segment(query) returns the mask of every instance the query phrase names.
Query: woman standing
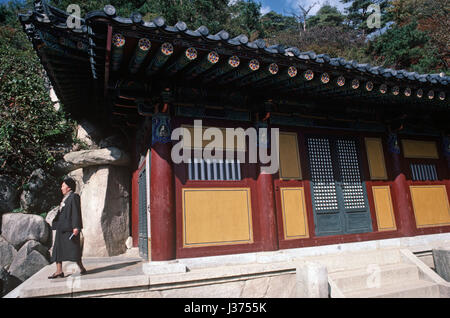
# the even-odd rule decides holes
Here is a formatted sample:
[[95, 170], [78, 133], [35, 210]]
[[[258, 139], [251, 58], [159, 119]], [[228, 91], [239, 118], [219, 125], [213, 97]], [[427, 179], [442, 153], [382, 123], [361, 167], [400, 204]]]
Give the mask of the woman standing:
[[62, 261], [69, 261], [76, 262], [80, 269], [80, 274], [83, 275], [87, 272], [82, 263], [81, 258], [80, 233], [82, 227], [82, 223], [80, 201], [80, 196], [74, 192], [76, 187], [75, 181], [71, 178], [66, 178], [61, 185], [61, 191], [64, 196], [60, 205], [59, 210], [52, 223], [52, 229], [56, 231], [55, 239], [52, 254], [51, 261], [56, 263], [56, 272], [47, 278], [52, 279], [65, 276], [62, 270]]

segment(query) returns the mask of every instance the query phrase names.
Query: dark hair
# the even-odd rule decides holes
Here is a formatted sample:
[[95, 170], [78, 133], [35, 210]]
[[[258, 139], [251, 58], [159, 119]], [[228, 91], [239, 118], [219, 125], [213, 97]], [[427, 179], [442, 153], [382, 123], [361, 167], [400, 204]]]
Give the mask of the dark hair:
[[73, 191], [75, 192], [76, 188], [76, 183], [72, 178], [68, 177], [66, 178], [65, 178], [63, 182]]

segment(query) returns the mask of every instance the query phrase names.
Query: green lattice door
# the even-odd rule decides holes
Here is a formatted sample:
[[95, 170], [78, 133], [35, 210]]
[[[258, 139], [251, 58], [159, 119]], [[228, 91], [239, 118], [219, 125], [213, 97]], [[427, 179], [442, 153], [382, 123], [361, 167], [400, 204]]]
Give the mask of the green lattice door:
[[309, 165], [311, 176], [311, 189], [313, 205], [315, 226], [315, 234], [319, 236], [369, 232], [373, 230], [365, 185], [360, 167], [359, 144], [358, 139], [333, 137], [312, 136], [307, 138]]
[[139, 254], [143, 259], [148, 259], [148, 240], [147, 211], [147, 188], [146, 171], [145, 164], [139, 174], [138, 180], [139, 196], [139, 223], [138, 227], [139, 229], [139, 241], [138, 239]]

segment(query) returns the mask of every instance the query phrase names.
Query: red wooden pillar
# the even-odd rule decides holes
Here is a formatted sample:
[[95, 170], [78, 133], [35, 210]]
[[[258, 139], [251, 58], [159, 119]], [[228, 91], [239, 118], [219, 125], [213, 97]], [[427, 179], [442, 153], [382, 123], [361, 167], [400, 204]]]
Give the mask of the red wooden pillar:
[[257, 181], [257, 190], [260, 213], [260, 222], [262, 246], [264, 251], [272, 251], [278, 249], [278, 243], [277, 230], [276, 215], [274, 197], [273, 175], [262, 172], [260, 172]]
[[[174, 178], [171, 157], [171, 143], [166, 141], [164, 142], [156, 141], [151, 148], [150, 185], [150, 207], [151, 239], [151, 255], [150, 259], [153, 261], [162, 261], [176, 259], [176, 234], [175, 211]], [[153, 135], [157, 134], [160, 130], [161, 125], [153, 120], [152, 125], [160, 125], [155, 129], [152, 128]]]
[[413, 210], [410, 199], [410, 192], [409, 187], [406, 181], [406, 175], [403, 173], [401, 156], [396, 134], [395, 136], [391, 135], [392, 141], [393, 144], [389, 147], [393, 166], [394, 180], [392, 185], [395, 197], [395, 204], [399, 223], [398, 225], [400, 233], [404, 236], [415, 236], [416, 227]]
[[[262, 247], [263, 251], [273, 251], [278, 249], [277, 221], [276, 214], [276, 208], [275, 204], [273, 175], [262, 170], [262, 165], [259, 166], [258, 176], [256, 184], [259, 210]], [[258, 136], [258, 148], [264, 148], [270, 153], [273, 149], [270, 148], [270, 131], [268, 123], [266, 120], [269, 118], [270, 113], [267, 113], [263, 121], [258, 121], [256, 125]]]

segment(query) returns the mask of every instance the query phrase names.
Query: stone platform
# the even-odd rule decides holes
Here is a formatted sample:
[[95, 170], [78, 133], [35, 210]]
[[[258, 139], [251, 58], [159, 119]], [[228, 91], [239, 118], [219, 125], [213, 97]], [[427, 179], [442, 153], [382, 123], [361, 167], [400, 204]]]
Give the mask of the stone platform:
[[[345, 293], [341, 293], [340, 286], [348, 286], [342, 279], [343, 274], [335, 285], [331, 278], [341, 271], [346, 271], [352, 278], [359, 271], [381, 265], [382, 272], [394, 266], [396, 270], [405, 269], [415, 266], [420, 279], [436, 285], [428, 296], [433, 297], [449, 297], [450, 284], [441, 278], [413, 254], [431, 250], [450, 243], [450, 233], [414, 237], [373, 241], [339, 244], [324, 246], [244, 254], [181, 259], [164, 263], [152, 264], [132, 255], [126, 256], [82, 259], [89, 274], [80, 276], [76, 264], [66, 262], [63, 267], [66, 277], [52, 280], [47, 279], [55, 270], [54, 264], [45, 267], [5, 297], [10, 298], [45, 297], [104, 297], [195, 298], [199, 297], [230, 298], [256, 298], [329, 297], [346, 297]], [[395, 264], [404, 264], [398, 268]], [[361, 278], [363, 283], [366, 278]]]

